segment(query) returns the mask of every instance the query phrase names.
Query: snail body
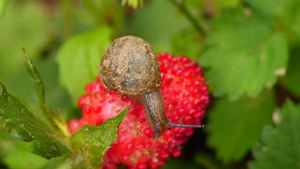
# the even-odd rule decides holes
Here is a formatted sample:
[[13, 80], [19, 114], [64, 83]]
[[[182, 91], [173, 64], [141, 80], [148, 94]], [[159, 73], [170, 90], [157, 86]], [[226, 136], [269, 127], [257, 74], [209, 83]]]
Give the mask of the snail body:
[[145, 117], [150, 127], [155, 133], [153, 138], [157, 137], [168, 128], [173, 127], [189, 127], [204, 128], [204, 125], [194, 125], [178, 124], [169, 122], [165, 114], [164, 100], [160, 90], [158, 87], [162, 84], [159, 65], [156, 55], [149, 43], [140, 38], [133, 36], [125, 36], [117, 39], [104, 51], [99, 67], [99, 76], [104, 87], [109, 90], [113, 90], [127, 95], [142, 106], [145, 111]]

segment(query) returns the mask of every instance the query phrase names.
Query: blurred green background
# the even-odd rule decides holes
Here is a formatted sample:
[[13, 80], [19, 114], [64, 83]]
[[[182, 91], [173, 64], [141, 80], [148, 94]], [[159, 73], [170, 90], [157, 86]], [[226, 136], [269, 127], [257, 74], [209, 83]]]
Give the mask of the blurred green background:
[[[80, 111], [76, 104], [80, 95], [84, 93], [84, 85], [94, 80], [98, 73], [97, 66], [103, 51], [117, 37], [125, 35], [136, 35], [148, 41], [157, 53], [166, 52], [176, 55], [184, 55], [198, 62], [204, 69], [204, 73], [211, 90], [211, 103], [207, 111], [204, 123], [208, 128], [204, 130], [197, 130], [186, 145], [180, 158], [168, 160], [163, 168], [168, 169], [184, 168], [223, 169], [269, 169], [273, 168], [300, 169], [300, 110], [298, 105], [300, 97], [300, 0], [146, 0], [136, 10], [127, 4], [123, 6], [120, 0], [0, 0], [0, 79], [11, 93], [19, 99], [39, 117], [41, 116], [32, 81], [26, 72], [21, 48], [25, 49], [41, 73], [46, 89], [46, 101], [54, 111], [61, 109], [66, 119], [80, 117]], [[28, 144], [15, 139], [5, 129], [0, 127], [0, 168], [25, 169], [46, 169], [55, 168], [65, 160], [61, 158], [47, 160], [30, 153]], [[0, 119], [0, 126], [4, 124]]]

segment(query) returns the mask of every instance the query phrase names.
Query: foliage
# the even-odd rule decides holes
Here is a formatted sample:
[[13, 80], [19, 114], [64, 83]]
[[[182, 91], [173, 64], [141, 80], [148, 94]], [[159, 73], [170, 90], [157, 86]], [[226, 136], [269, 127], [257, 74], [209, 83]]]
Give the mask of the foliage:
[[[61, 123], [52, 110], [46, 105], [44, 85], [43, 81], [38, 71], [23, 48], [23, 50], [27, 71], [34, 81], [36, 91], [43, 114], [48, 121], [49, 125], [39, 119], [34, 115], [17, 99], [9, 93], [8, 93], [6, 88], [2, 82], [0, 82], [0, 119], [4, 120], [5, 127], [11, 134], [13, 136], [25, 142], [32, 142], [30, 149], [31, 152], [47, 159], [58, 157], [65, 155], [69, 156], [71, 152], [75, 150], [79, 153], [85, 150], [86, 154], [81, 155], [84, 157], [74, 157], [81, 159], [78, 161], [82, 161], [86, 158], [87, 160], [93, 168], [97, 168], [101, 166], [102, 162], [99, 158], [99, 156], [103, 156], [105, 152], [117, 137], [118, 127], [126, 115], [128, 108], [122, 111], [119, 115], [104, 122], [103, 125], [97, 126], [86, 126], [81, 130], [76, 133], [69, 139], [70, 143], [68, 146], [68, 140], [69, 132], [64, 121], [63, 117], [61, 117]], [[68, 160], [61, 166], [66, 166], [69, 162]], [[80, 162], [81, 166], [87, 164]], [[71, 164], [70, 168], [76, 167]], [[94, 139], [90, 139], [91, 136]]]
[[101, 55], [110, 43], [111, 30], [107, 27], [102, 27], [97, 29], [81, 35], [77, 35], [67, 40], [57, 53], [57, 62], [59, 66], [60, 70], [60, 82], [70, 93], [74, 103], [76, 103], [79, 98], [83, 93], [86, 82], [92, 81], [98, 74], [97, 63]]
[[[109, 120], [105, 121], [102, 125], [98, 126], [90, 126], [86, 125], [80, 130], [72, 135], [70, 139], [71, 143], [71, 147], [72, 147], [76, 150], [82, 153], [84, 157], [86, 157], [89, 163], [92, 168], [98, 168], [102, 164], [105, 152], [107, 151], [110, 146], [115, 140], [117, 136], [118, 132], [118, 127], [126, 115], [129, 107], [125, 108], [121, 113], [114, 117]], [[110, 132], [110, 135], [106, 134]]]
[[[126, 113], [112, 119], [97, 127], [88, 125], [71, 137], [67, 127], [67, 122], [70, 118], [81, 116], [76, 104], [84, 89], [84, 85], [94, 80], [98, 73], [97, 66], [106, 47], [117, 37], [130, 34], [138, 36], [149, 42], [157, 53], [165, 52], [186, 56], [195, 61], [202, 67], [213, 98], [205, 120], [207, 129], [196, 131], [190, 142], [186, 146], [186, 150], [178, 160], [170, 159], [163, 168], [246, 168], [257, 169], [280, 168], [299, 168], [299, 159], [297, 159], [299, 140], [296, 130], [299, 130], [299, 106], [294, 104], [300, 101], [299, 60], [300, 32], [300, 0], [202, 0], [153, 0], [91, 1], [87, 0], [75, 2], [71, 1], [33, 1], [27, 0], [19, 1], [1, 0], [0, 5], [0, 124], [0, 130], [0, 153], [0, 168], [84, 168], [88, 166], [98, 167], [101, 163], [100, 157], [115, 139], [118, 126]], [[101, 135], [110, 122], [113, 126], [107, 134]], [[21, 55], [23, 46], [31, 56], [24, 54], [25, 66]], [[92, 146], [95, 142], [104, 143], [102, 148]], [[108, 143], [100, 140], [107, 137]], [[32, 78], [25, 75], [26, 70]], [[40, 156], [32, 155], [28, 150]], [[91, 136], [92, 140], [86, 140]], [[88, 151], [82, 152], [82, 148]]]
[[[251, 148], [254, 142], [258, 140], [261, 132], [262, 127], [267, 124], [271, 124], [272, 111], [273, 111], [275, 107], [275, 103], [272, 92], [268, 91], [254, 99], [246, 97], [233, 101], [222, 99], [216, 102], [216, 104], [209, 115], [209, 119], [207, 128], [207, 132], [211, 133], [208, 138], [209, 144], [217, 149], [217, 156], [221, 158], [226, 162], [232, 160], [236, 160], [240, 159], [246, 155], [246, 154]], [[238, 111], [233, 111], [235, 109]]]
[[208, 82], [214, 90], [214, 94], [218, 96], [227, 96], [230, 98], [238, 98], [245, 94], [252, 96], [256, 96], [262, 91], [264, 87], [272, 87], [277, 80], [278, 76], [284, 75], [286, 71], [287, 58], [288, 52], [286, 39], [283, 34], [273, 29], [261, 16], [257, 16], [250, 11], [234, 10], [233, 11], [229, 10], [224, 12], [220, 18], [216, 18], [212, 24], [212, 29], [214, 30], [207, 38], [206, 43], [209, 47], [200, 60], [203, 66], [212, 68], [207, 75]]
[[50, 128], [43, 122], [37, 118], [21, 103], [14, 97], [8, 93], [4, 85], [0, 83], [1, 96], [0, 99], [1, 106], [0, 113], [1, 117], [6, 121], [5, 128], [11, 132], [13, 136], [21, 140], [28, 142], [34, 142], [31, 146], [31, 151], [36, 154], [48, 159], [60, 156], [68, 152], [68, 148], [60, 141], [54, 131]]
[[284, 105], [283, 108], [275, 112], [274, 117], [274, 121], [277, 127], [269, 126], [265, 127], [262, 133], [262, 141], [256, 145], [253, 149], [253, 153], [255, 160], [254, 162], [250, 163], [250, 169], [278, 169], [283, 168], [296, 169], [300, 169], [300, 159], [299, 155], [300, 151], [299, 144], [300, 146], [300, 136], [298, 132], [300, 129], [300, 105], [294, 105], [291, 101], [287, 101]]

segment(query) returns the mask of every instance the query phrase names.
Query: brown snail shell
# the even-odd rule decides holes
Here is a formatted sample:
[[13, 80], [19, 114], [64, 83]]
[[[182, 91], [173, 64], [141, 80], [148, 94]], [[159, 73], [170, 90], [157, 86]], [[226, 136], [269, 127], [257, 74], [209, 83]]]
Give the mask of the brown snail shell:
[[115, 40], [105, 51], [102, 57], [99, 67], [100, 77], [104, 87], [110, 90], [116, 90], [122, 93], [130, 95], [138, 95], [148, 93], [155, 90], [157, 88], [162, 84], [161, 79], [159, 64], [155, 53], [149, 43], [140, 38], [133, 36], [125, 36]]

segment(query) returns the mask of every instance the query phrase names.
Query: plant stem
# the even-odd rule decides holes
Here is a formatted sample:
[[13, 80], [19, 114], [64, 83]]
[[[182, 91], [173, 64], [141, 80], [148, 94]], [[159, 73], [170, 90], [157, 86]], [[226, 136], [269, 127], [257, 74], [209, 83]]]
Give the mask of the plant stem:
[[205, 35], [209, 33], [209, 29], [205, 25], [204, 23], [199, 21], [199, 23], [196, 18], [192, 16], [192, 15], [187, 9], [184, 4], [184, 0], [179, 0], [181, 1], [175, 0], [170, 0], [174, 5], [180, 9], [180, 10], [187, 18], [192, 24], [194, 27], [200, 34]]

